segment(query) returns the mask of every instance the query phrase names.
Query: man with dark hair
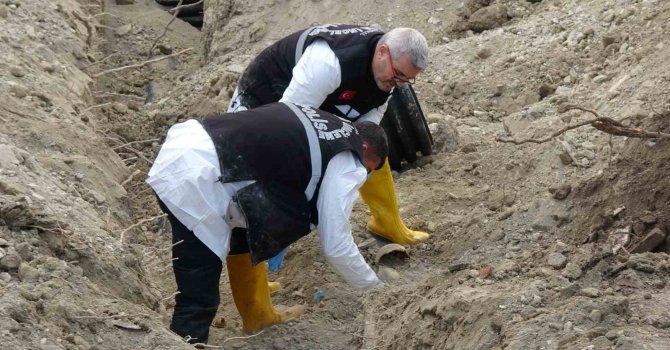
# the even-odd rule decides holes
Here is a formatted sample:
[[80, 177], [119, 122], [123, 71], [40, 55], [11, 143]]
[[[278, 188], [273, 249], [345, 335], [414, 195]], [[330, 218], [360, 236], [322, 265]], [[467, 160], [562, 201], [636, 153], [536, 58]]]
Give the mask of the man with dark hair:
[[205, 343], [208, 338], [209, 327], [219, 306], [219, 277], [225, 259], [234, 301], [242, 319], [244, 332], [254, 332], [299, 316], [301, 309], [294, 307], [280, 313], [272, 306], [265, 261], [317, 227], [325, 257], [335, 271], [356, 288], [370, 288], [382, 283], [363, 258], [353, 240], [349, 217], [360, 187], [370, 172], [384, 165], [389, 148], [382, 128], [370, 122], [352, 123], [327, 112], [286, 102], [269, 104], [252, 110], [186, 121], [172, 126], [149, 173], [147, 182], [157, 194], [162, 210], [168, 214], [173, 234], [173, 267], [179, 292], [170, 329], [194, 343]]
[[[379, 27], [338, 24], [327, 24], [312, 27], [292, 34], [276, 42], [261, 52], [249, 65], [242, 75], [229, 107], [228, 112], [244, 110], [279, 101], [286, 101], [321, 109], [350, 120], [370, 121], [379, 124], [386, 110], [387, 101], [393, 88], [399, 85], [413, 83], [416, 77], [428, 65], [428, 47], [425, 37], [413, 28], [395, 28], [385, 33]], [[379, 171], [373, 172], [361, 190], [361, 196], [371, 210], [372, 217], [367, 227], [370, 231], [391, 241], [401, 244], [415, 244], [429, 238], [427, 233], [408, 229], [400, 218], [390, 166], [386, 163]]]

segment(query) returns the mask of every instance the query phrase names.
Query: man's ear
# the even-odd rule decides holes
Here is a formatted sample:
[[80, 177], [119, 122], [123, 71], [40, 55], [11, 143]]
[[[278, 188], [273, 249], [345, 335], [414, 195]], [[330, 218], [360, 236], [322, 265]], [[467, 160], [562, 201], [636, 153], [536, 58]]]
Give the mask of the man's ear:
[[386, 44], [382, 44], [377, 47], [376, 54], [379, 58], [383, 58], [388, 50], [388, 46]]
[[368, 144], [364, 142], [362, 144], [362, 148], [363, 152], [367, 152], [367, 151], [369, 148]]

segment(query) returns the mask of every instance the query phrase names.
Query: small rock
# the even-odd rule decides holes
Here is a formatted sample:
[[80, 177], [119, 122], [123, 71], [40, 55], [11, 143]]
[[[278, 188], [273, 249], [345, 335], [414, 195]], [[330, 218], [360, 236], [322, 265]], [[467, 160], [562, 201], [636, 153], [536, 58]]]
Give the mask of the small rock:
[[392, 282], [396, 281], [400, 278], [400, 274], [394, 269], [386, 266], [381, 266], [377, 274], [380, 279], [385, 282]]
[[116, 28], [115, 33], [118, 36], [123, 36], [129, 33], [132, 29], [132, 24], [127, 24]]
[[646, 214], [641, 217], [640, 216], [640, 221], [647, 225], [653, 225], [657, 223], [657, 218], [655, 215], [651, 214]]
[[8, 241], [4, 239], [0, 238], [0, 247], [8, 247], [9, 245]]
[[164, 44], [160, 44], [156, 47], [162, 55], [169, 55], [173, 53], [173, 49], [169, 46]]
[[537, 295], [533, 295], [533, 298], [530, 303], [532, 306], [537, 307], [541, 306], [542, 302], [542, 298], [541, 297]]
[[561, 96], [570, 96], [572, 93], [572, 89], [568, 87], [564, 86], [560, 86], [555, 90], [555, 94]]
[[505, 232], [499, 229], [491, 233], [491, 240], [498, 241], [499, 241], [505, 238]]
[[600, 297], [602, 293], [601, 292], [599, 289], [591, 287], [586, 287], [588, 288], [584, 288], [580, 291], [581, 295], [589, 297], [594, 298]]
[[135, 0], [115, 0], [116, 4], [119, 5], [130, 5], [135, 3]]
[[287, 339], [281, 338], [276, 338], [278, 339], [274, 339], [272, 343], [272, 346], [274, 350], [282, 350], [290, 348], [290, 344], [291, 344]]
[[126, 104], [120, 103], [113, 103], [112, 108], [119, 113], [124, 114], [128, 113], [128, 108]]
[[10, 68], [10, 74], [11, 74], [16, 77], [20, 78], [25, 76], [26, 72], [25, 71], [22, 67], [18, 66], [14, 66]]
[[10, 247], [7, 251], [5, 256], [0, 260], [0, 270], [10, 270], [17, 269], [20, 265], [22, 260], [20, 256], [14, 248]]
[[567, 332], [571, 331], [573, 327], [573, 323], [571, 321], [567, 321], [563, 326], [563, 330], [566, 332]]
[[506, 5], [496, 3], [490, 6], [480, 8], [471, 15], [468, 22], [469, 28], [473, 31], [478, 33], [487, 30], [499, 27], [510, 19]]
[[10, 282], [12, 278], [10, 274], [6, 272], [1, 272], [0, 275], [0, 280], [5, 281], [3, 282], [8, 283]]
[[589, 319], [594, 322], [597, 323], [601, 321], [603, 317], [603, 312], [597, 309], [595, 309], [591, 311], [589, 315]]
[[650, 293], [646, 293], [643, 295], [644, 299], [649, 300], [653, 297], [652, 296]]
[[448, 266], [449, 273], [450, 272], [456, 272], [471, 268], [469, 263], [455, 263]]
[[39, 63], [41, 64], [40, 65], [45, 72], [49, 73], [53, 73], [56, 69], [55, 68], [55, 64], [43, 61]]
[[4, 6], [0, 6], [0, 18], [7, 18], [9, 14], [9, 10]]
[[619, 336], [617, 332], [613, 330], [609, 330], [605, 335], [605, 336], [608, 340], [612, 341], [618, 338]]
[[568, 36], [566, 40], [566, 45], [570, 48], [574, 48], [578, 46], [585, 37], [584, 33], [578, 30], [573, 30]]
[[632, 231], [637, 235], [641, 235], [645, 233], [646, 228], [645, 224], [639, 221], [637, 222], [635, 222], [632, 226]]
[[655, 228], [647, 234], [641, 241], [630, 250], [631, 253], [639, 253], [648, 252], [652, 250], [665, 241], [666, 235], [660, 228]]
[[19, 279], [23, 282], [32, 282], [36, 281], [39, 277], [39, 272], [37, 269], [25, 262], [22, 262], [19, 267], [18, 269], [18, 273]]
[[573, 280], [578, 278], [582, 275], [583, 271], [582, 270], [577, 263], [569, 262], [566, 266], [562, 273], [563, 276], [565, 277]]
[[28, 95], [28, 90], [24, 87], [20, 85], [12, 85], [9, 90], [9, 92], [13, 94], [16, 98], [22, 99]]
[[571, 190], [571, 185], [569, 184], [564, 184], [557, 187], [550, 187], [548, 191], [552, 194], [554, 199], [561, 200], [565, 199], [570, 194]]
[[516, 207], [513, 206], [508, 208], [499, 216], [499, 220], [502, 221], [507, 219], [513, 215], [516, 211]]
[[567, 259], [564, 255], [560, 253], [555, 252], [550, 254], [549, 255], [547, 261], [549, 265], [555, 269], [561, 269], [566, 266], [567, 260]]
[[481, 48], [477, 51], [476, 56], [481, 59], [485, 59], [491, 57], [492, 53], [492, 51], [491, 49], [487, 47], [482, 47], [484, 48]]
[[432, 16], [428, 19], [428, 23], [432, 25], [439, 25], [441, 22], [441, 20], [435, 17], [432, 17]]
[[90, 192], [89, 193], [97, 204], [102, 204], [106, 202], [106, 197], [98, 192], [94, 190], [90, 190]]
[[594, 82], [599, 84], [609, 80], [609, 77], [605, 75], [597, 75], [597, 76], [593, 78], [593, 82]]

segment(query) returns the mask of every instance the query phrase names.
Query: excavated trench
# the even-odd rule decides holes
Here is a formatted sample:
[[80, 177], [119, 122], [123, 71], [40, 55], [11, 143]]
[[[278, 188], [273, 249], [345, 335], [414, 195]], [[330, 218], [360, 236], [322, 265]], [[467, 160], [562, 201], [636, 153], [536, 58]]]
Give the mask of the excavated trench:
[[[434, 137], [434, 155], [403, 169], [396, 181], [401, 214], [409, 226], [431, 233], [430, 241], [407, 249], [407, 258], [376, 259], [381, 245], [364, 230], [370, 214], [363, 203], [357, 203], [352, 214], [353, 238], [374, 269], [388, 280], [386, 287], [364, 292], [351, 289], [328, 267], [315, 234], [289, 248], [285, 268], [270, 276], [284, 285], [272, 298], [278, 307], [304, 303], [304, 317], [253, 336], [243, 335], [225, 275], [221, 279], [221, 307], [211, 331], [210, 345], [228, 349], [668, 349], [670, 322], [667, 283], [670, 273], [665, 236], [668, 229], [668, 141], [613, 138], [587, 127], [573, 129], [550, 142], [515, 145], [492, 141], [497, 137], [538, 138], [592, 116], [559, 110], [563, 103], [589, 106], [632, 127], [669, 133], [669, 3], [604, 0], [575, 1], [415, 2], [374, 3], [324, 1], [255, 2], [207, 1], [203, 32], [177, 19], [161, 37], [172, 16], [152, 0], [137, 0], [125, 6], [111, 0], [63, 0], [52, 3], [30, 0], [0, 2], [0, 74], [0, 343], [4, 349], [191, 349], [167, 329], [176, 287], [172, 278], [169, 228], [143, 179], [169, 127], [176, 122], [225, 110], [239, 74], [255, 53], [277, 38], [312, 23], [339, 22], [384, 23], [413, 26], [425, 33], [431, 45], [431, 65], [414, 87]], [[153, 58], [164, 58], [134, 69], [110, 70], [145, 62], [156, 43]]]

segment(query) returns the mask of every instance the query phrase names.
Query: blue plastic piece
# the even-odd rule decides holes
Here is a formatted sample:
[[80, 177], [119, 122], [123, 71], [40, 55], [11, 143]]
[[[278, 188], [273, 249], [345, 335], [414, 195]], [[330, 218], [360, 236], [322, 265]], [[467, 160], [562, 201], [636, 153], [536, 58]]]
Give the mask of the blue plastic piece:
[[315, 292], [313, 297], [316, 302], [318, 302], [322, 300], [323, 296], [321, 291], [316, 291], [318, 292]]
[[283, 261], [286, 251], [286, 249], [284, 249], [275, 256], [269, 259], [268, 262], [268, 270], [271, 272], [275, 272], [282, 268], [283, 266]]

